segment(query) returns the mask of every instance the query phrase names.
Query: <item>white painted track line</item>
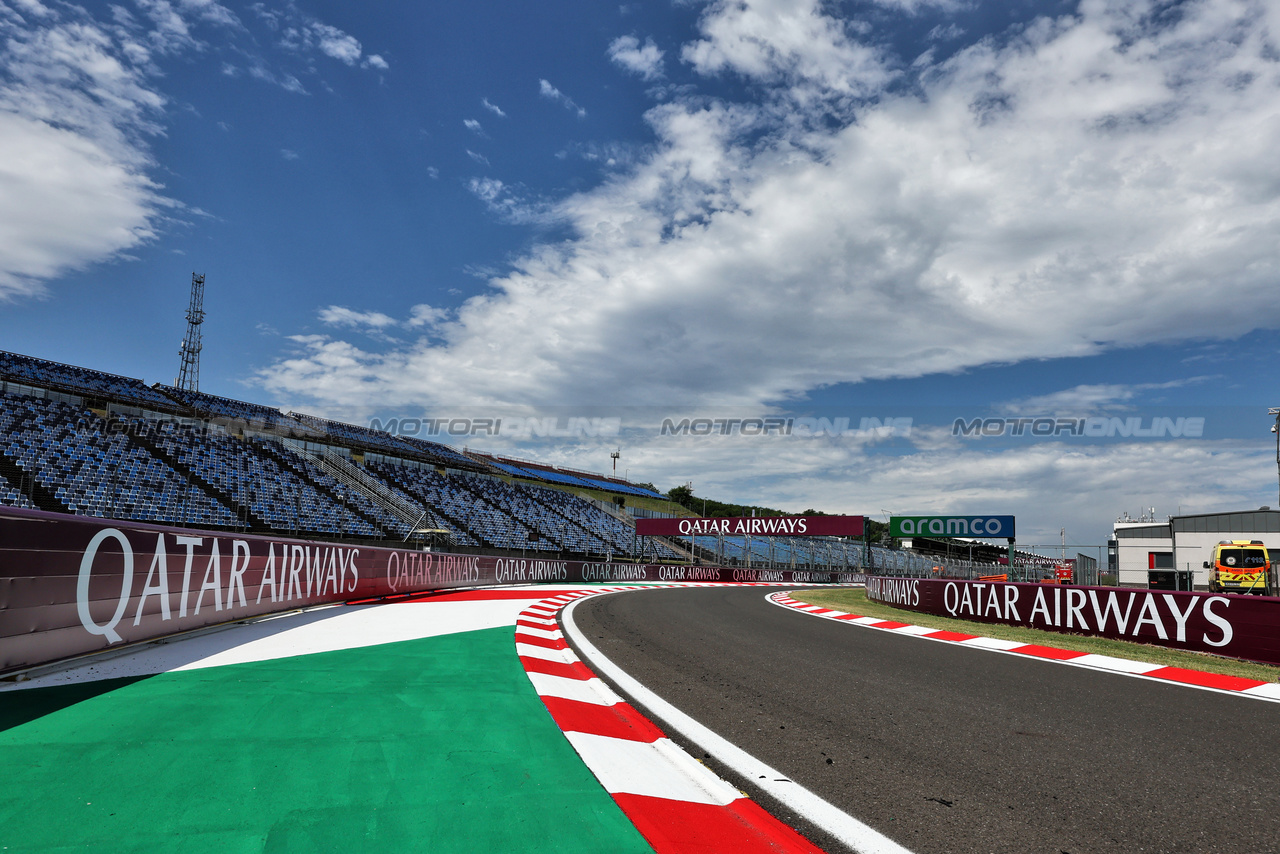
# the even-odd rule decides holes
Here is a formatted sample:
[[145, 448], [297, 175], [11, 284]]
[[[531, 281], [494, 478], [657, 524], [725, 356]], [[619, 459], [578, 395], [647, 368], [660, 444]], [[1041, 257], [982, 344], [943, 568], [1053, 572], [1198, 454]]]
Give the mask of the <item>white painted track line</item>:
[[670, 730], [677, 732], [813, 824], [861, 854], [912, 854], [909, 850], [854, 818], [814, 793], [787, 779], [783, 774], [762, 762], [671, 705], [632, 677], [607, 658], [586, 638], [573, 621], [573, 612], [578, 604], [576, 600], [562, 611], [564, 631], [593, 670], [608, 677], [638, 704], [642, 706]]

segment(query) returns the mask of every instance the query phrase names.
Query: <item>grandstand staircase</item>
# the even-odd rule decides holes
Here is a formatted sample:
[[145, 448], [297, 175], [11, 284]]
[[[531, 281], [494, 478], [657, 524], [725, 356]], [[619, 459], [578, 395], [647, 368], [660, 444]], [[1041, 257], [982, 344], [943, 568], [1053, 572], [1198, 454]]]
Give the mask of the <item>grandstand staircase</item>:
[[[636, 520], [628, 514], [619, 510], [609, 502], [605, 502], [586, 493], [578, 493], [579, 497], [634, 529]], [[676, 539], [660, 536], [651, 536], [650, 538], [664, 545], [683, 559], [692, 561], [694, 554], [684, 547]], [[712, 562], [714, 560], [708, 560], [705, 549], [697, 547], [697, 551], [703, 559]]]
[[[393, 472], [398, 467], [393, 465], [383, 467], [382, 476], [387, 478], [390, 483], [403, 491], [408, 495], [421, 502], [424, 507], [431, 509], [437, 521], [444, 520], [451, 526], [481, 545], [493, 545], [488, 539], [451, 513], [445, 508], [432, 504], [415, 488]], [[448, 529], [442, 523], [441, 528]]]
[[215, 500], [222, 504], [239, 518], [242, 513], [250, 531], [256, 533], [267, 533], [273, 531], [272, 526], [264, 519], [253, 512], [251, 508], [217, 485], [207, 480], [161, 446], [153, 442], [149, 436], [144, 435], [145, 431], [136, 431], [129, 434], [132, 441], [147, 451]]
[[[551, 510], [573, 528], [580, 532], [589, 540], [593, 538], [600, 539], [609, 542], [601, 533], [590, 529], [555, 505], [549, 505]], [[588, 494], [570, 492], [577, 497], [603, 510], [625, 524], [630, 524], [633, 528], [635, 523], [629, 523], [625, 515], [620, 515], [611, 507]], [[629, 555], [633, 553], [630, 544], [621, 543], [610, 543], [611, 548], [616, 544], [619, 553]], [[546, 488], [539, 485], [531, 488]]]
[[416, 532], [424, 528], [440, 531], [448, 531], [435, 517], [430, 508], [413, 503], [388, 488], [386, 484], [371, 476], [348, 459], [340, 455], [323, 454], [307, 450], [304, 455], [332, 478], [347, 487], [355, 490], [386, 511], [406, 523], [408, 527], [407, 540]]
[[330, 488], [316, 479], [305, 465], [300, 465], [298, 460], [310, 460], [310, 456], [301, 456], [292, 448], [287, 449], [275, 442], [250, 441], [247, 445], [253, 453], [282, 467], [302, 480], [323, 496], [352, 515], [364, 520], [376, 529], [381, 530], [386, 528], [385, 523], [337, 494]]
[[33, 474], [25, 470], [6, 454], [0, 454], [0, 474], [9, 482], [13, 489], [25, 495], [38, 509], [65, 514], [71, 512], [68, 506], [56, 497], [56, 494], [39, 482]]

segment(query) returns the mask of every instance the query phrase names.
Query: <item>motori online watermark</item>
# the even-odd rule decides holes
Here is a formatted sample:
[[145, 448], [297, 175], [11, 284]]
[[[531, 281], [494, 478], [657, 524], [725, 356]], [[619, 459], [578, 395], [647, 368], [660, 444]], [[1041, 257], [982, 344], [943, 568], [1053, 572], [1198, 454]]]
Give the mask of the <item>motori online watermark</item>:
[[775, 436], [881, 438], [910, 436], [913, 422], [912, 417], [862, 417], [855, 426], [852, 418], [769, 416], [750, 418], [663, 418], [658, 435], [668, 436]]
[[[622, 417], [528, 416], [489, 416], [485, 417], [438, 417], [372, 418], [368, 424], [369, 429], [397, 436], [422, 437], [502, 437], [518, 439], [620, 437], [623, 429]], [[769, 436], [885, 438], [910, 436], [913, 420], [909, 417], [861, 418], [856, 422], [851, 418], [768, 416], [764, 417], [675, 418], [664, 417], [658, 426], [659, 436]]]
[[370, 419], [369, 429], [383, 432], [396, 436], [421, 437], [470, 437], [474, 436], [503, 437], [519, 439], [544, 438], [573, 438], [618, 437], [621, 432], [623, 420], [619, 417], [503, 416], [499, 417], [418, 417]]
[[1175, 417], [1157, 416], [1146, 418], [1137, 416], [1117, 417], [1100, 416], [1076, 417], [1015, 416], [1017, 417], [956, 418], [952, 426], [952, 435], [958, 437], [998, 437], [1003, 436], [1052, 438], [1056, 437], [1125, 438], [1200, 438], [1204, 435], [1205, 417]]

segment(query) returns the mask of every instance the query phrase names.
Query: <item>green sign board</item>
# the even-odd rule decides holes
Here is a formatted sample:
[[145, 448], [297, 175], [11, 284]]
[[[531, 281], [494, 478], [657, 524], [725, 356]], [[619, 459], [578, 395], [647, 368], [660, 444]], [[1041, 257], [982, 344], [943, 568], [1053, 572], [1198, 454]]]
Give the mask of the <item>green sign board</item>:
[[890, 520], [890, 533], [892, 537], [903, 538], [926, 536], [983, 538], [1015, 538], [1015, 517], [1010, 515], [991, 516], [893, 516]]

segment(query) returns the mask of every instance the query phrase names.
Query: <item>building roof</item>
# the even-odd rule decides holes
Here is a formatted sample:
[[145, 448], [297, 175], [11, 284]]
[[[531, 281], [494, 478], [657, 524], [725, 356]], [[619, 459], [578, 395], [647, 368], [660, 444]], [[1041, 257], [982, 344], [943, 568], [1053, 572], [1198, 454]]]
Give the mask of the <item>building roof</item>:
[[1170, 522], [1173, 533], [1280, 533], [1280, 510], [1258, 509], [1259, 510], [1219, 513], [1201, 514], [1171, 517]]

